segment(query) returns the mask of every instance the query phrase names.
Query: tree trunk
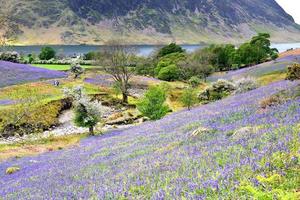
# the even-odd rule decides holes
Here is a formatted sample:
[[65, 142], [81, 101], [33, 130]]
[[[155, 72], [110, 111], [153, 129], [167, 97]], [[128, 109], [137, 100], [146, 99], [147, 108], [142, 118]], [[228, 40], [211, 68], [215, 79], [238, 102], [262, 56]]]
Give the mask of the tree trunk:
[[128, 102], [128, 95], [126, 93], [122, 93], [123, 98], [122, 101], [122, 102], [127, 104]]
[[93, 136], [94, 134], [94, 127], [92, 126], [90, 127], [89, 128], [89, 135]]

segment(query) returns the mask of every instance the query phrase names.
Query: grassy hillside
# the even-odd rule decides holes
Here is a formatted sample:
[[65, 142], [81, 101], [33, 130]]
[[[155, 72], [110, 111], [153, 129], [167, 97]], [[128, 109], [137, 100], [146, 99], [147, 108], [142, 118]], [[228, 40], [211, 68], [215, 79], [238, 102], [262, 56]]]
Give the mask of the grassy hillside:
[[[5, 199], [14, 199], [19, 197], [32, 199], [53, 198], [98, 199], [213, 199], [217, 198], [232, 199], [246, 198], [262, 199], [296, 199], [300, 196], [297, 191], [299, 183], [299, 125], [300, 115], [299, 82], [281, 81], [244, 94], [233, 96], [217, 102], [196, 108], [190, 111], [183, 111], [170, 115], [159, 121], [146, 123], [130, 129], [115, 131], [100, 137], [93, 137], [83, 140], [78, 147], [45, 154], [37, 156], [10, 160], [0, 164], [0, 196]], [[284, 101], [276, 106], [262, 109], [259, 102], [275, 94], [279, 94]], [[11, 175], [5, 175], [5, 170], [12, 166], [17, 166], [20, 170]], [[191, 134], [197, 129], [199, 134]]]

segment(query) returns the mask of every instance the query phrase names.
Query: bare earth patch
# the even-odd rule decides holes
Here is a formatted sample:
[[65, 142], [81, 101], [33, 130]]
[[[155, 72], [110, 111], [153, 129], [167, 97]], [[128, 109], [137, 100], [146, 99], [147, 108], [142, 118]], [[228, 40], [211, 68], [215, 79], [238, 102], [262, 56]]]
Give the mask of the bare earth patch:
[[282, 52], [284, 53], [280, 53], [279, 58], [282, 58], [287, 56], [296, 55], [300, 55], [300, 48], [298, 48], [293, 50]]

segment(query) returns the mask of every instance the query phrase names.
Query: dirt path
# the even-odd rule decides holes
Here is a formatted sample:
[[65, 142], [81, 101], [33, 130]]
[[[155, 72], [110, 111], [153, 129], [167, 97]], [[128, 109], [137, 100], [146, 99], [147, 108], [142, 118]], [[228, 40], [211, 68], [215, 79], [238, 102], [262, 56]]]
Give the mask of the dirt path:
[[46, 131], [42, 134], [47, 137], [48, 136], [54, 135], [55, 136], [61, 136], [75, 134], [80, 134], [88, 132], [88, 129], [86, 128], [76, 127], [73, 122], [74, 114], [72, 110], [66, 110], [60, 115], [59, 120], [60, 125], [52, 130]]

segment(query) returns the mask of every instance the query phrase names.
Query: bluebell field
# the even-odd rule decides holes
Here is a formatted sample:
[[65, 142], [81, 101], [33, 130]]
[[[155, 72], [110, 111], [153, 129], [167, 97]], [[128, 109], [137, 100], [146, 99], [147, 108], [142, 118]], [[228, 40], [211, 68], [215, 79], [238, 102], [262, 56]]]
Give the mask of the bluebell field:
[[[164, 199], [299, 199], [300, 171], [299, 161], [300, 123], [300, 97], [288, 98], [280, 105], [262, 110], [259, 102], [263, 99], [284, 90], [292, 97], [298, 90], [300, 82], [281, 81], [243, 94], [233, 96], [217, 102], [172, 114], [159, 121], [150, 122], [125, 130], [111, 132], [102, 136], [88, 138], [82, 141], [80, 146], [60, 151], [43, 154], [38, 156], [15, 159], [0, 163], [0, 199], [118, 199], [151, 199], [155, 200]], [[5, 169], [12, 166], [18, 166], [21, 170], [11, 175], [5, 175]], [[210, 131], [194, 136], [190, 136], [198, 127], [204, 127]]]

